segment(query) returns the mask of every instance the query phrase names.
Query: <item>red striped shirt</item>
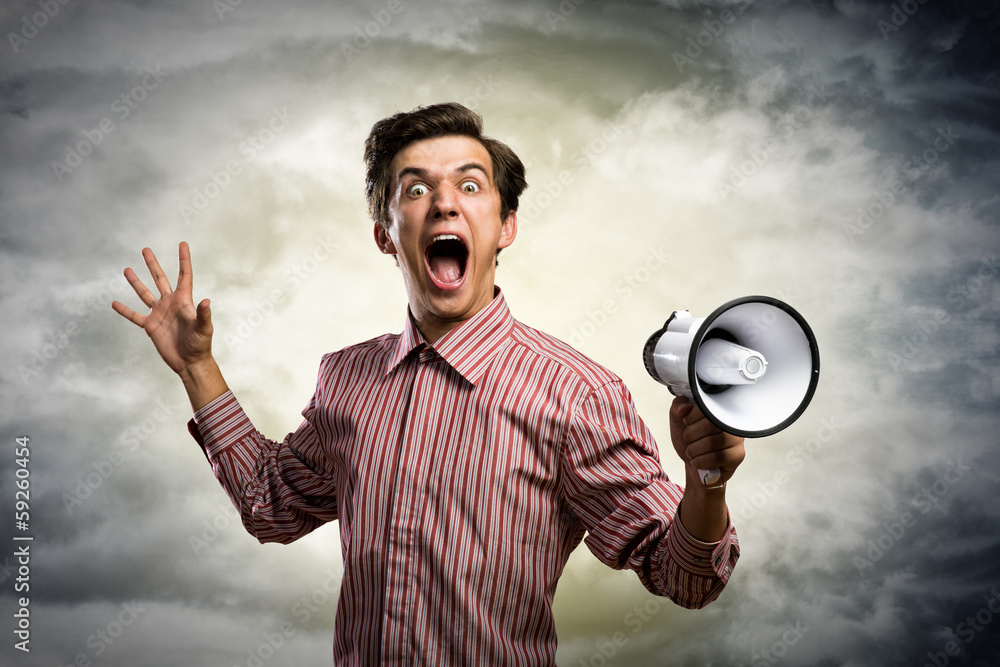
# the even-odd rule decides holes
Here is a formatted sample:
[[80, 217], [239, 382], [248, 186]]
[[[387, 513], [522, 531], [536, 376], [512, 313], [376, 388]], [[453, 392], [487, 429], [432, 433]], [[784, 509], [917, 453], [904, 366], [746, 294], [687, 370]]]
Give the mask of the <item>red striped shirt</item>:
[[613, 568], [632, 568], [650, 591], [693, 609], [719, 596], [740, 553], [732, 525], [719, 543], [699, 543], [674, 519], [683, 490], [664, 475], [653, 437], [637, 413], [620, 378], [558, 340], [513, 319], [499, 290], [488, 307], [430, 347], [409, 317], [401, 335], [385, 335], [322, 357], [315, 394], [304, 411], [302, 424], [281, 442], [268, 440], [255, 429], [232, 394], [228, 392], [197, 412], [189, 425], [250, 533], [262, 542], [292, 542], [330, 520], [339, 519], [344, 569], [335, 623], [334, 656], [336, 665], [554, 665], [557, 641], [551, 608], [557, 581], [572, 550], [583, 540], [599, 560]]

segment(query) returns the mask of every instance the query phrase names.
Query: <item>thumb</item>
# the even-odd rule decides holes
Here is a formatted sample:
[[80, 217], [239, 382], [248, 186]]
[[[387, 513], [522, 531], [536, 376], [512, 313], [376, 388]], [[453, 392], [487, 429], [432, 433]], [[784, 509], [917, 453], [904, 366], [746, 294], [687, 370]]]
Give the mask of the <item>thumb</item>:
[[210, 300], [207, 298], [201, 301], [197, 307], [197, 324], [196, 324], [198, 332], [206, 335], [210, 335], [212, 331], [211, 315]]
[[672, 442], [677, 446], [686, 446], [683, 436], [685, 426], [683, 419], [690, 411], [692, 407], [690, 402], [686, 398], [680, 397], [676, 397], [672, 403], [669, 412], [669, 425]]
[[678, 396], [673, 399], [669, 412], [671, 421], [680, 421], [690, 412], [694, 405], [686, 397]]

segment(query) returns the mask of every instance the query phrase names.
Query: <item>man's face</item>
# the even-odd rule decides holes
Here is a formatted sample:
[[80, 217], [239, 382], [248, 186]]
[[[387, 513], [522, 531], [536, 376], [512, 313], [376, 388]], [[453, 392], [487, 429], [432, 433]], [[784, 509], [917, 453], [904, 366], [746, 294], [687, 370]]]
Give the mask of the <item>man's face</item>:
[[389, 206], [391, 225], [387, 231], [375, 223], [375, 239], [383, 253], [396, 255], [404, 280], [410, 308], [423, 334], [432, 342], [485, 308], [493, 298], [496, 252], [512, 243], [516, 234], [516, 215], [513, 211], [506, 220], [500, 220], [500, 196], [494, 184], [490, 154], [477, 140], [462, 136], [446, 136], [413, 142], [395, 155], [390, 166], [392, 177]]

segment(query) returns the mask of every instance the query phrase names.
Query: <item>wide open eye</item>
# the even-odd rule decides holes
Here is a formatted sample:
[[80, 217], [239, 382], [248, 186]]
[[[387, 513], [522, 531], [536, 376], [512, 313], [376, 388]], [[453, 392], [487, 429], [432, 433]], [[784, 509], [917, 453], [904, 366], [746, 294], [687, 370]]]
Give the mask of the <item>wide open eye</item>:
[[461, 187], [463, 192], [470, 193], [477, 193], [480, 189], [479, 184], [474, 181], [469, 180], [462, 183]]
[[419, 183], [417, 183], [410, 186], [407, 190], [407, 194], [410, 196], [419, 197], [425, 195], [428, 191], [426, 186]]

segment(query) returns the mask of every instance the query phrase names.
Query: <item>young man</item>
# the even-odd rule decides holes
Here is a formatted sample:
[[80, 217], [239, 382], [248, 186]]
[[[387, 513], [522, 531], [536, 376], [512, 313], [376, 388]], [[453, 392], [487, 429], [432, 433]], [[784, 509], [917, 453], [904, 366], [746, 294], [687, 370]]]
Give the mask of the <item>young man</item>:
[[[181, 376], [195, 412], [189, 426], [250, 533], [262, 541], [292, 542], [329, 520], [340, 519], [344, 572], [336, 616], [334, 659], [337, 665], [553, 665], [557, 641], [550, 605], [567, 558], [581, 540], [610, 568], [632, 568], [650, 591], [693, 609], [718, 597], [738, 557], [738, 544], [725, 503], [725, 483], [743, 459], [743, 439], [723, 433], [687, 402], [676, 400], [670, 410], [671, 440], [686, 465], [686, 488], [668, 481], [659, 462], [657, 446], [620, 379], [562, 342], [513, 319], [494, 280], [497, 254], [517, 237], [517, 200], [525, 185], [523, 164], [507, 146], [483, 136], [480, 117], [458, 104], [442, 104], [395, 115], [376, 124], [366, 143], [367, 191], [377, 247], [397, 260], [410, 303], [402, 334], [388, 334], [322, 357], [316, 389], [298, 429], [280, 442], [267, 439], [254, 428], [226, 384], [211, 354], [212, 324], [208, 299], [194, 306], [189, 248], [180, 243], [177, 291], [172, 290], [151, 250], [142, 251], [160, 295], [157, 299], [128, 268], [124, 273], [151, 313], [142, 316], [116, 301], [113, 309], [145, 330], [167, 364]], [[724, 483], [706, 489], [696, 470], [721, 467]]]

